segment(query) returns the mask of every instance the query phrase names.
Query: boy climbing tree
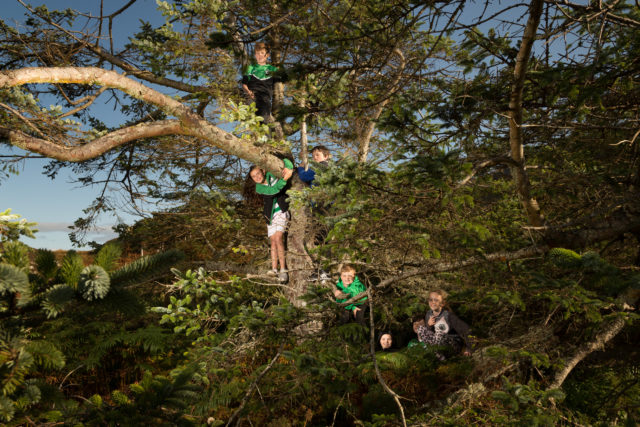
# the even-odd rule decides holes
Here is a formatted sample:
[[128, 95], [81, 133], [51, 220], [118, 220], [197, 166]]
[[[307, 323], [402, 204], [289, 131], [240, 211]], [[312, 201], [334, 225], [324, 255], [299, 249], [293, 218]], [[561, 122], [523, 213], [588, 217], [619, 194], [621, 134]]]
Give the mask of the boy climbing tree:
[[[336, 284], [336, 288], [333, 292], [337, 302], [341, 303], [356, 296], [361, 293], [366, 291], [365, 285], [357, 278], [355, 268], [350, 265], [344, 265], [340, 271], [340, 280]], [[341, 322], [346, 323], [353, 317], [358, 323], [364, 325], [364, 312], [368, 304], [366, 301], [367, 297], [365, 297], [360, 300], [346, 306], [341, 316]]]
[[[321, 170], [325, 170], [329, 165], [329, 161], [331, 156], [329, 149], [324, 146], [320, 145], [315, 147], [311, 150], [311, 154], [314, 162], [318, 165], [316, 167]], [[308, 185], [313, 186], [313, 182], [315, 178], [316, 172], [315, 170], [309, 167], [305, 169], [302, 165], [297, 168], [299, 178]]]
[[281, 74], [276, 66], [267, 63], [269, 56], [269, 51], [266, 44], [262, 42], [257, 42], [254, 46], [254, 51], [255, 63], [250, 64], [243, 73], [242, 82], [242, 88], [251, 101], [255, 102], [257, 111], [256, 115], [261, 116], [264, 122], [268, 123], [272, 121], [271, 114], [274, 82], [284, 81]]

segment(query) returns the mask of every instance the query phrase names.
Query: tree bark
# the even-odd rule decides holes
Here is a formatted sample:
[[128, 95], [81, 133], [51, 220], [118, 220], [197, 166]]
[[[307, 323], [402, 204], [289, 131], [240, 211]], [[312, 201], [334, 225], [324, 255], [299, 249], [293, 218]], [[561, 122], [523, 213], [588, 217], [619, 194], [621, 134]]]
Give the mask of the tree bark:
[[529, 60], [536, 33], [540, 21], [544, 0], [532, 0], [530, 7], [530, 15], [527, 22], [515, 64], [509, 104], [509, 137], [511, 157], [516, 164], [511, 166], [516, 186], [516, 191], [527, 216], [529, 223], [535, 226], [542, 226], [544, 220], [537, 202], [530, 194], [530, 184], [525, 167], [522, 128], [523, 109], [522, 105], [524, 84]]
[[[295, 306], [300, 307], [306, 305], [300, 297], [306, 293], [309, 281], [310, 274], [314, 269], [313, 261], [307, 252], [305, 240], [309, 233], [311, 221], [311, 212], [309, 206], [305, 205], [296, 206], [292, 203], [290, 210], [292, 218], [287, 236], [287, 265], [289, 272], [289, 288], [285, 291], [287, 297]], [[305, 185], [296, 175], [292, 184], [292, 190], [301, 190]]]
[[187, 135], [199, 138], [229, 153], [254, 163], [280, 177], [284, 165], [282, 160], [268, 152], [266, 148], [241, 139], [211, 124], [184, 105], [168, 96], [113, 71], [92, 67], [81, 68], [77, 67], [54, 67], [48, 68], [34, 67], [0, 72], [0, 88], [19, 86], [31, 83], [42, 83], [99, 85], [121, 90], [135, 98], [156, 106], [167, 114], [178, 119], [142, 124], [118, 130], [80, 146], [65, 146], [41, 139], [31, 137], [22, 132], [2, 128], [1, 133], [10, 143], [26, 150], [33, 151], [60, 160], [77, 162], [96, 157], [115, 147], [139, 138], [174, 134]]

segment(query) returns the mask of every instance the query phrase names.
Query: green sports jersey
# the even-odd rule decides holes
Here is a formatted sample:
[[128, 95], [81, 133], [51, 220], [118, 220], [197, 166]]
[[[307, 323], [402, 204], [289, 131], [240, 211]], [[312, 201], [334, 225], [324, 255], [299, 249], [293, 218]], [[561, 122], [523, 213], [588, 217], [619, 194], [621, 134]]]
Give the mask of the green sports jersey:
[[257, 64], [250, 64], [243, 74], [242, 83], [247, 85], [249, 89], [255, 92], [272, 93], [273, 89], [273, 84], [276, 80], [273, 75], [278, 71], [278, 68], [270, 64], [261, 65]]

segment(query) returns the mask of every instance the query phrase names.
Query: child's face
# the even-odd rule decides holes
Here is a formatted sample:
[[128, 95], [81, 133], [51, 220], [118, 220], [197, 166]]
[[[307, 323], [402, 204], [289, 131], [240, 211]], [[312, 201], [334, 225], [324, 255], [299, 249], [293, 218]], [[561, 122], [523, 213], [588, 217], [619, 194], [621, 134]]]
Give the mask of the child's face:
[[354, 281], [355, 277], [355, 273], [350, 271], [344, 271], [346, 272], [341, 272], [340, 276], [342, 281], [345, 286], [349, 286]]
[[380, 339], [380, 344], [382, 349], [387, 349], [391, 347], [392, 343], [392, 338], [390, 334], [383, 334]]
[[429, 296], [429, 306], [432, 311], [438, 312], [443, 307], [443, 303], [442, 296], [436, 293], [432, 292]]
[[326, 161], [328, 157], [321, 151], [319, 150], [315, 150], [313, 151], [312, 152], [312, 157], [315, 162], [321, 162]]
[[262, 183], [264, 180], [264, 173], [261, 169], [257, 168], [250, 172], [250, 175], [253, 181], [257, 183]]
[[256, 50], [255, 50], [254, 54], [256, 61], [259, 65], [265, 65], [267, 62], [269, 55], [266, 49], [258, 49]]

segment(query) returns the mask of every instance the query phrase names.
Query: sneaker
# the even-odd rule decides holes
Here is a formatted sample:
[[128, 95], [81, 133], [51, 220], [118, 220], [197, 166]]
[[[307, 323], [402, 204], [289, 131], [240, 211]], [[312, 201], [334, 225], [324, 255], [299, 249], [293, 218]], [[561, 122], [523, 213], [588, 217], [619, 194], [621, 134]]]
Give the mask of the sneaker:
[[319, 280], [322, 285], [326, 285], [329, 282], [330, 278], [328, 274], [323, 270], [322, 269], [319, 276]]
[[288, 274], [287, 270], [281, 270], [279, 274], [278, 273], [278, 278], [279, 282], [284, 283], [288, 282]]
[[270, 277], [274, 277], [278, 276], [278, 271], [275, 269], [271, 269], [265, 274]]

